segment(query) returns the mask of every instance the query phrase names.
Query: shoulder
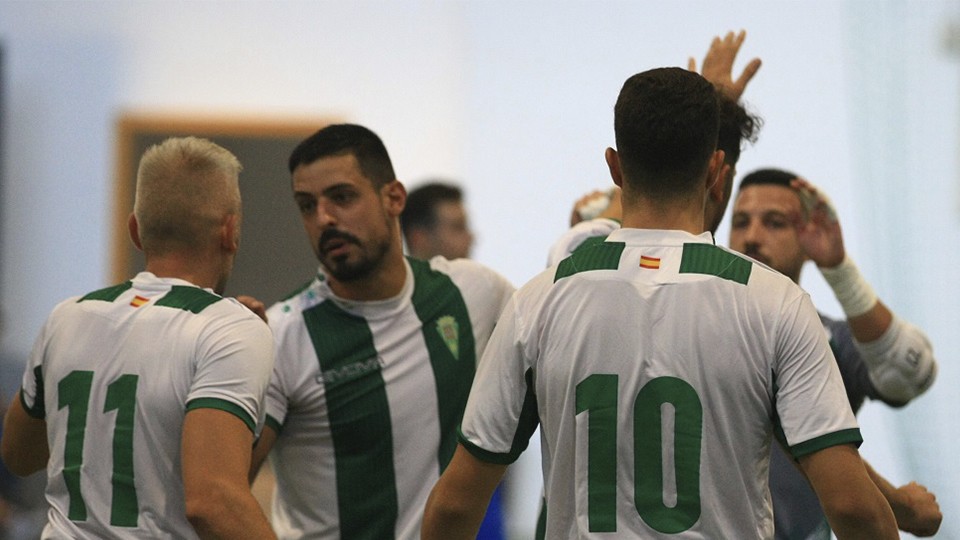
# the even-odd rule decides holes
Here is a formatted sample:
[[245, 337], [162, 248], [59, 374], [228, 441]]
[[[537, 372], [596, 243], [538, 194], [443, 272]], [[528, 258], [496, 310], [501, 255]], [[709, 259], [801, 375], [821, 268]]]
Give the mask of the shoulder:
[[554, 243], [549, 250], [547, 265], [552, 266], [569, 256], [584, 244], [584, 242], [592, 238], [603, 238], [620, 228], [620, 223], [614, 220], [605, 218], [596, 218], [591, 220], [581, 221], [565, 231]]
[[275, 331], [299, 320], [304, 310], [324, 300], [321, 290], [321, 276], [316, 276], [300, 286], [284, 298], [270, 306], [267, 310], [267, 319], [271, 328]]
[[437, 273], [447, 276], [458, 288], [473, 287], [482, 287], [488, 290], [496, 290], [501, 291], [506, 290], [513, 291], [514, 287], [507, 279], [498, 272], [474, 260], [462, 258], [450, 260], [438, 255], [427, 262], [415, 259], [408, 259], [414, 272], [415, 279], [428, 279], [431, 273]]

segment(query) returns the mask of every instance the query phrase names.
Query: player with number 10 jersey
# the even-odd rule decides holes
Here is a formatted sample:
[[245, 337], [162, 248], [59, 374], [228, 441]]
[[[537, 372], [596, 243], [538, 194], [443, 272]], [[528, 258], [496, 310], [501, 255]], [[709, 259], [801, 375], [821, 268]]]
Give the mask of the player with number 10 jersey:
[[781, 433], [795, 458], [834, 445], [861, 441], [856, 421], [848, 406], [839, 373], [808, 295], [781, 274], [712, 243], [711, 234], [623, 229], [612, 233], [607, 241], [579, 250], [520, 289], [505, 309], [480, 364], [461, 428], [461, 442], [477, 459], [504, 464], [514, 461], [540, 422], [545, 485], [547, 538], [587, 538], [600, 533], [646, 538], [741, 538], [772, 538], [773, 524], [767, 481], [770, 444]]

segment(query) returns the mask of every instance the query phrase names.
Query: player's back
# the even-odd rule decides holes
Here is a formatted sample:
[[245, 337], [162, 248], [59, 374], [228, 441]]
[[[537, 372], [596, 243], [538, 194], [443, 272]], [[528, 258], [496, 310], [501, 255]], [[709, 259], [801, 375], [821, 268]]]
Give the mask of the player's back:
[[[255, 318], [240, 305], [179, 280], [162, 280], [143, 272], [135, 280], [60, 303], [46, 323], [31, 362], [38, 387], [32, 413], [45, 414], [50, 449], [47, 496], [51, 506], [46, 534], [108, 538], [192, 538], [197, 536], [185, 516], [183, 484], [180, 473], [180, 439], [187, 402], [196, 399], [226, 399], [246, 403], [248, 396], [232, 396], [230, 387], [203, 388], [207, 375], [222, 368], [215, 363], [234, 343], [222, 339], [224, 328], [235, 327], [234, 332], [256, 333]], [[263, 324], [265, 343], [270, 339]]]
[[665, 538], [771, 538], [772, 518], [766, 486], [769, 446], [779, 407], [774, 403], [784, 377], [791, 393], [785, 396], [791, 442], [803, 441], [807, 435], [819, 436], [799, 417], [806, 395], [793, 366], [779, 363], [782, 357], [806, 358], [814, 363], [828, 351], [825, 345], [802, 351], [808, 344], [794, 336], [811, 336], [819, 324], [805, 294], [781, 275], [713, 244], [707, 238], [676, 232], [624, 230], [613, 233], [607, 241], [573, 255], [557, 267], [552, 284], [541, 283], [532, 295], [519, 291], [517, 313], [534, 313], [524, 326], [523, 345], [531, 358], [544, 447], [547, 538], [584, 538], [596, 533], [618, 533], [624, 537]]

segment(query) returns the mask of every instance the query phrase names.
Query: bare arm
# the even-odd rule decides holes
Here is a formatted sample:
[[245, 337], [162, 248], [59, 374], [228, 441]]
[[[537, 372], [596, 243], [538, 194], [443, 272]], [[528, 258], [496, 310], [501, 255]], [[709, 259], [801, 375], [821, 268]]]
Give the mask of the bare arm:
[[249, 471], [249, 481], [252, 485], [271, 450], [277, 439], [278, 435], [274, 429], [267, 425], [262, 430], [260, 435], [253, 448], [250, 470]]
[[893, 513], [880, 491], [870, 478], [858, 452], [852, 445], [840, 445], [830, 447], [799, 458], [800, 467], [808, 478], [820, 501], [829, 523], [839, 540], [855, 539], [872, 540], [895, 540], [899, 538]]
[[426, 504], [421, 535], [423, 540], [472, 540], [476, 536], [493, 492], [508, 467], [481, 461], [468, 452], [462, 445], [458, 445], [453, 458], [433, 489]]
[[46, 422], [41, 419], [31, 417], [24, 408], [18, 392], [14, 397], [5, 415], [2, 441], [0, 441], [0, 453], [4, 463], [11, 472], [20, 476], [26, 476], [46, 467], [49, 457], [49, 450], [46, 433]]
[[915, 482], [899, 487], [894, 486], [871, 467], [868, 463], [864, 462], [868, 474], [892, 508], [899, 529], [920, 537], [926, 537], [933, 536], [938, 530], [943, 517], [935, 496], [923, 486]]
[[188, 412], [184, 420], [182, 443], [182, 473], [185, 492], [187, 517], [200, 537], [206, 539], [270, 539], [276, 537], [253, 494], [247, 481], [250, 468], [253, 435], [244, 422], [232, 414], [218, 409], [201, 408]]

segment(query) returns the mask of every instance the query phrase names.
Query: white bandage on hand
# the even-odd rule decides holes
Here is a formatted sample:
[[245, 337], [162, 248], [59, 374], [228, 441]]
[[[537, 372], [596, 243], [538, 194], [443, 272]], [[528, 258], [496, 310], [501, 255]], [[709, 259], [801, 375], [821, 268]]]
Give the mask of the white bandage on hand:
[[854, 342], [868, 369], [869, 377], [874, 387], [885, 400], [902, 405], [926, 391], [934, 382], [938, 370], [929, 339], [919, 328], [894, 316], [890, 326], [879, 339], [866, 343]]
[[878, 298], [870, 285], [863, 278], [859, 270], [850, 258], [845, 256], [840, 264], [832, 268], [826, 268], [818, 267], [825, 280], [829, 284], [848, 319], [865, 313], [872, 309], [878, 302]]

